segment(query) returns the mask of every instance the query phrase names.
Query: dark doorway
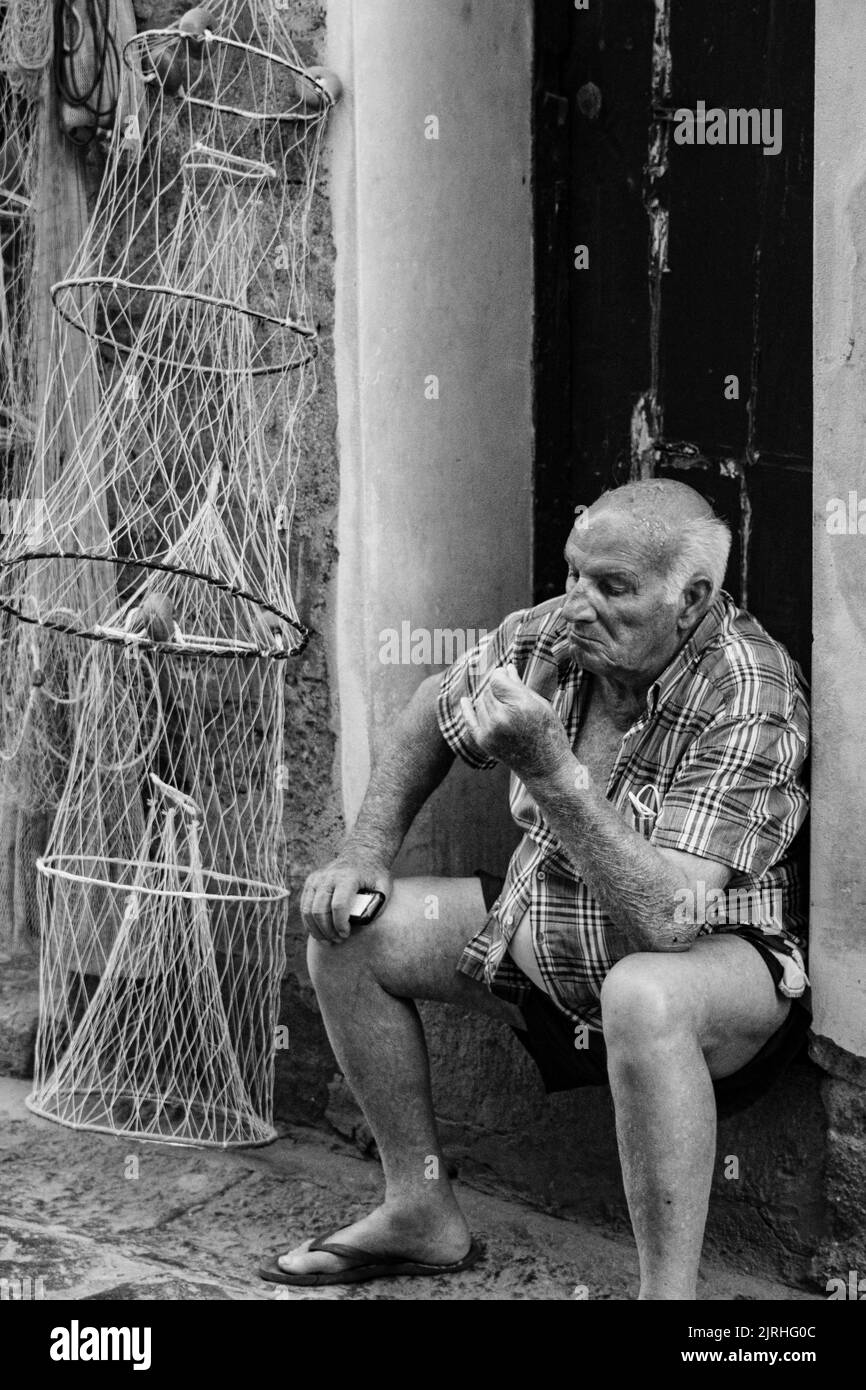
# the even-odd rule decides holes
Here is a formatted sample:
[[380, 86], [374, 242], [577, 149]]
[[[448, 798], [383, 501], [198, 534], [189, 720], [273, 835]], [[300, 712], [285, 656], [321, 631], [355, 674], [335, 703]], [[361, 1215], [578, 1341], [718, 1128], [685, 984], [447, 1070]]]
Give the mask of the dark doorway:
[[[582, 11], [570, 0], [536, 0], [535, 152], [537, 277], [535, 567], [537, 601], [563, 591], [562, 549], [574, 506], [631, 477], [658, 475], [680, 478], [700, 490], [730, 522], [735, 539], [726, 585], [807, 668], [811, 643], [812, 231], [814, 0], [594, 0]], [[781, 151], [764, 155], [762, 144], [677, 144], [675, 110], [700, 110], [781, 110]], [[587, 247], [588, 268], [576, 268], [577, 247]]]

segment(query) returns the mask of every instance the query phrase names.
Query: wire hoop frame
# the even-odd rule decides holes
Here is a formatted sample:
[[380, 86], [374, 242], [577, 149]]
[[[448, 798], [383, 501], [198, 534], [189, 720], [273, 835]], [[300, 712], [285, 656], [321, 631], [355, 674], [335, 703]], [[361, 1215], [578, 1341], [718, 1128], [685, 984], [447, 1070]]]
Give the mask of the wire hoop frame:
[[302, 655], [313, 633], [293, 617], [262, 597], [218, 577], [147, 558], [99, 554], [94, 552], [78, 551], [43, 550], [38, 552], [23, 552], [0, 560], [0, 573], [16, 565], [34, 561], [63, 560], [104, 563], [148, 571], [154, 571], [196, 580], [222, 592], [230, 598], [246, 602], [288, 624], [298, 635], [298, 644], [289, 650], [277, 641], [271, 649], [228, 638], [210, 641], [206, 637], [192, 642], [172, 640], [159, 641], [142, 634], [126, 632], [96, 624], [75, 623], [73, 610], [59, 610], [71, 614], [66, 622], [54, 618], [28, 615], [11, 600], [0, 595], [0, 611], [6, 611], [18, 620], [69, 635], [123, 647], [159, 651], [188, 657], [203, 656], [222, 658], [261, 657], [273, 660], [285, 660]]
[[[166, 52], [168, 43], [176, 40], [172, 63], [182, 43], [188, 48], [190, 44], [213, 45], [252, 56], [303, 79], [318, 91], [322, 98], [322, 106], [314, 111], [290, 111], [262, 112], [250, 111], [215, 101], [193, 96], [182, 86], [177, 94], [178, 99], [225, 114], [256, 122], [288, 122], [300, 124], [313, 124], [325, 120], [337, 101], [324, 84], [310, 75], [304, 68], [262, 48], [206, 30], [202, 36], [187, 35], [172, 26], [166, 29], [141, 31], [125, 44], [122, 53], [124, 63], [132, 72], [137, 70], [130, 55], [133, 48], [148, 56], [152, 40], [161, 40], [163, 56]], [[158, 73], [144, 73], [145, 83], [159, 83]]]

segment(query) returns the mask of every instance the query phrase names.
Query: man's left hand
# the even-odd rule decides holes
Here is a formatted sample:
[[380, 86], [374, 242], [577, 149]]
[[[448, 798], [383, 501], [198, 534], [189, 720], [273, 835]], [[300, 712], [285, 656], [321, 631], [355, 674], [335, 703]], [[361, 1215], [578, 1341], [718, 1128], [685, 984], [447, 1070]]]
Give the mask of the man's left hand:
[[574, 758], [563, 724], [547, 701], [522, 683], [514, 665], [495, 672], [476, 703], [464, 697], [461, 701], [461, 708], [471, 735], [483, 754], [504, 763], [524, 782], [547, 777]]

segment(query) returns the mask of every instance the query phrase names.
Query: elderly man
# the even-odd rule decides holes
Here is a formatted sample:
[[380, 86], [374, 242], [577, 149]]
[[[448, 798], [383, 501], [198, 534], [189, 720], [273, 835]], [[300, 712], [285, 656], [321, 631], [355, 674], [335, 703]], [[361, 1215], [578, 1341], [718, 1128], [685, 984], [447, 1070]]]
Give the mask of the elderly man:
[[[334, 1051], [378, 1142], [386, 1180], [385, 1202], [365, 1218], [274, 1260], [261, 1274], [280, 1283], [313, 1284], [467, 1269], [480, 1255], [453, 1194], [437, 1138], [424, 1039], [414, 1000], [443, 1000], [508, 1023], [533, 1057], [548, 1090], [610, 1083], [624, 1182], [638, 1249], [643, 1299], [694, 1299], [715, 1153], [717, 1104], [732, 1110], [752, 1101], [798, 1049], [808, 1022], [794, 838], [806, 815], [807, 706], [798, 669], [781, 646], [721, 590], [731, 535], [698, 494], [682, 484], [654, 479], [612, 490], [580, 517], [567, 543], [566, 597], [515, 614], [445, 673], [423, 682], [393, 732], [389, 749], [373, 775], [360, 817], [334, 862], [308, 878], [302, 901], [312, 975]], [[413, 818], [457, 755], [479, 769], [503, 762], [512, 770], [510, 807], [523, 836], [502, 882], [491, 877], [391, 879], [390, 868]], [[349, 906], [358, 890], [380, 890], [388, 901], [371, 925], [350, 927]], [[438, 919], [424, 912], [432, 894], [438, 902]], [[430, 1157], [438, 1157], [438, 1180], [430, 1181]]]

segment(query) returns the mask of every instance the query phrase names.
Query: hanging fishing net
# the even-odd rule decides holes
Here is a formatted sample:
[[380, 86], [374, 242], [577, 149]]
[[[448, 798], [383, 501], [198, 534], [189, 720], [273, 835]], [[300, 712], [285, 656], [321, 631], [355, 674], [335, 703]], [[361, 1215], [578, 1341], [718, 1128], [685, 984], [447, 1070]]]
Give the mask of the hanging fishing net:
[[[284, 692], [286, 660], [301, 654], [308, 636], [295, 608], [290, 540], [306, 413], [316, 388], [316, 335], [308, 292], [309, 225], [324, 126], [340, 86], [329, 74], [304, 68], [279, 10], [259, 4], [193, 12], [166, 30], [114, 37], [123, 70], [102, 182], [74, 255], [52, 283], [45, 385], [19, 490], [26, 506], [11, 517], [0, 547], [0, 612], [15, 634], [21, 668], [6, 687], [8, 762], [25, 768], [56, 811], [38, 868], [41, 962], [40, 1021], [31, 1109], [69, 1125], [176, 1142], [226, 1145], [264, 1142], [273, 1137], [272, 1084], [287, 907], [281, 803], [287, 782]], [[11, 728], [26, 730], [17, 749]]]
[[[42, 245], [37, 234], [37, 216], [41, 102], [40, 87], [50, 55], [50, 12], [39, 4], [14, 2], [0, 9], [0, 540], [14, 523], [35, 539], [39, 528], [38, 499], [22, 497], [23, 484], [32, 463], [38, 401], [40, 320], [34, 288]], [[44, 759], [38, 773], [29, 760], [33, 730], [50, 704], [53, 687], [47, 687], [45, 702], [38, 699], [36, 686], [42, 678], [32, 657], [42, 642], [28, 643], [21, 626], [6, 613], [0, 614], [0, 903], [5, 947], [18, 954], [30, 955], [38, 938], [35, 859], [44, 847], [49, 818], [48, 807], [55, 805], [63, 782], [65, 758], [55, 761], [48, 749], [64, 742], [52, 712], [37, 744]]]
[[[302, 647], [305, 637], [293, 600], [289, 546], [299, 459], [299, 420], [315, 388], [316, 335], [306, 286], [309, 221], [322, 136], [332, 100], [329, 89], [305, 76], [279, 13], [270, 7], [222, 16], [219, 33], [143, 32], [124, 46], [127, 73], [143, 73], [148, 99], [114, 128], [97, 206], [72, 266], [51, 289], [56, 312], [48, 394], [63, 407], [40, 423], [33, 467], [22, 492], [44, 499], [41, 536], [15, 518], [0, 550], [0, 605], [16, 617], [54, 630], [122, 644], [132, 629], [145, 643], [159, 640], [181, 653], [193, 647], [212, 654], [288, 656]], [[96, 370], [105, 382], [96, 411], [86, 414], [75, 403], [79, 376]], [[162, 637], [136, 622], [155, 593], [171, 618]], [[57, 434], [63, 434], [65, 467], [43, 490], [41, 459], [57, 453]], [[83, 605], [80, 579], [105, 566], [107, 578]], [[183, 85], [170, 75], [182, 67]], [[76, 338], [87, 345], [69, 353]]]
[[283, 883], [283, 685], [279, 666], [270, 662], [177, 661], [161, 654], [123, 653], [92, 643], [80, 669], [80, 720], [67, 783], [39, 871], [43, 932], [41, 966], [42, 1011], [31, 1109], [69, 1125], [200, 1144], [259, 1143], [274, 1137], [271, 1098], [288, 893]]
[[34, 96], [38, 90], [40, 74], [50, 61], [53, 50], [53, 0], [7, 0], [0, 29], [0, 65], [8, 83], [14, 90]]

